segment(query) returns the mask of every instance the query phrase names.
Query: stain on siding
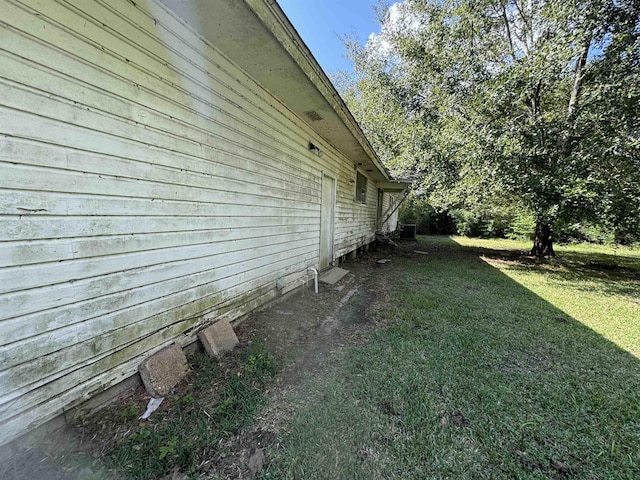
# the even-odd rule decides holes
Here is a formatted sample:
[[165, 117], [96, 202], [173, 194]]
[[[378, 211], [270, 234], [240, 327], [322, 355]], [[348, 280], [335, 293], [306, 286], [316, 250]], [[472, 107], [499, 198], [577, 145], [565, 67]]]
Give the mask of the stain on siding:
[[0, 0], [2, 42], [0, 81], [0, 421], [3, 442], [62, 413], [63, 409], [134, 374], [145, 355], [175, 340], [183, 344], [195, 340], [195, 331], [210, 320], [238, 318], [278, 295], [275, 283], [278, 277], [318, 264], [321, 172], [330, 173], [336, 180], [335, 256], [340, 256], [374, 237], [376, 210], [375, 188], [369, 188], [366, 205], [354, 204], [351, 183], [354, 174], [352, 162], [319, 138], [322, 159], [307, 151], [308, 139], [318, 137], [312, 130], [222, 55], [182, 25], [158, 3], [104, 5], [100, 2], [39, 2], [36, 10], [17, 2]]

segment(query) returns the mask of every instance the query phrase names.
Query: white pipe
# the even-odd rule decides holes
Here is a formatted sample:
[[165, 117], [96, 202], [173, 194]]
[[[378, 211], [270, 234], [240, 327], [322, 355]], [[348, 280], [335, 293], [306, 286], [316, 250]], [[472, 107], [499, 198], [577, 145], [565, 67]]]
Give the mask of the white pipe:
[[314, 280], [315, 292], [317, 295], [318, 291], [318, 272], [316, 268], [312, 267], [308, 267], [307, 271], [310, 270], [314, 273]]

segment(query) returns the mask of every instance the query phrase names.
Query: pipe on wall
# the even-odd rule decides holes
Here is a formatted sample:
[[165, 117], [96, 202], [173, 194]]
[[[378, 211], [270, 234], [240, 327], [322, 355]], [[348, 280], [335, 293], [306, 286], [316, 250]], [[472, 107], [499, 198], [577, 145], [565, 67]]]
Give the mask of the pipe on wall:
[[313, 272], [314, 276], [314, 282], [315, 292], [317, 295], [318, 291], [318, 273], [317, 269], [313, 267], [309, 267], [307, 270], [307, 271], [311, 270]]

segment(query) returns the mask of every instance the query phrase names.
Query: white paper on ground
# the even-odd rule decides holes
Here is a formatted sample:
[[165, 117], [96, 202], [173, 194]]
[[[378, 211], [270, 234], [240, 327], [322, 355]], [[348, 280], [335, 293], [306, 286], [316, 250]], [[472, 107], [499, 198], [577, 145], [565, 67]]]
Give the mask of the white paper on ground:
[[138, 418], [140, 419], [148, 419], [151, 414], [158, 408], [164, 399], [164, 397], [159, 397], [161, 398], [151, 398], [147, 406], [147, 408], [144, 414], [143, 415]]

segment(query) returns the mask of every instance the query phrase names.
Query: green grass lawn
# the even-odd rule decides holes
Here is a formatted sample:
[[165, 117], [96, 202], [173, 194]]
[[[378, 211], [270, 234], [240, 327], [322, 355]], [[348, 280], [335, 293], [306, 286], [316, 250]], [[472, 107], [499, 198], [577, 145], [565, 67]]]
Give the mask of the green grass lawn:
[[640, 251], [561, 247], [558, 258], [541, 265], [517, 254], [530, 246], [514, 242], [422, 237], [417, 247], [428, 255], [397, 256], [384, 272], [393, 287], [385, 315], [389, 324], [371, 333], [366, 345], [349, 348], [331, 361], [327, 372], [310, 380], [295, 402], [295, 414], [280, 448], [269, 453], [275, 458], [259, 478], [325, 478], [330, 479], [417, 478], [523, 478], [640, 479]]

